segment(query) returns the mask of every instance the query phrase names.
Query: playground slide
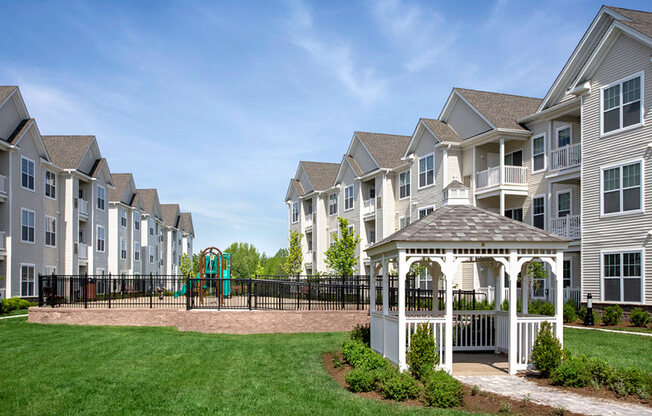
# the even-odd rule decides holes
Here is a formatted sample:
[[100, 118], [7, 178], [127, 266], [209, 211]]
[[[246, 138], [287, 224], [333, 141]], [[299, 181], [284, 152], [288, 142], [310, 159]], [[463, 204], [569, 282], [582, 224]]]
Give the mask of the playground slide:
[[[174, 298], [177, 298], [186, 294], [187, 286], [187, 284], [184, 284], [181, 289], [175, 292], [174, 294]], [[198, 272], [197, 279], [199, 279], [200, 275]]]

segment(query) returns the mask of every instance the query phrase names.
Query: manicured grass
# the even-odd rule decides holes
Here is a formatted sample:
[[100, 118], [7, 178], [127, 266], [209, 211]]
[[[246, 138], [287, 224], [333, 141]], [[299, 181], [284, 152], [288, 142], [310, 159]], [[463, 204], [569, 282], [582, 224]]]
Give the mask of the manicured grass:
[[179, 332], [170, 328], [93, 327], [28, 324], [24, 318], [0, 320], [3, 359], [0, 368], [0, 414], [22, 415], [103, 414], [157, 414], [161, 415], [204, 414], [259, 414], [347, 415], [422, 414], [455, 415], [461, 412], [409, 407], [364, 399], [348, 392], [331, 379], [322, 366], [322, 353], [336, 350], [347, 335], [342, 333], [315, 334], [231, 335], [215, 335]]
[[28, 310], [26, 309], [17, 309], [19, 310], [14, 310], [7, 313], [0, 314], [0, 317], [9, 316], [23, 315], [27, 315], [28, 314]]
[[648, 372], [652, 372], [652, 358], [649, 353], [652, 351], [652, 337], [642, 336], [631, 334], [621, 334], [599, 331], [565, 328], [564, 331], [564, 346], [569, 349], [572, 353], [601, 358], [607, 361], [614, 366], [622, 368], [636, 367]]

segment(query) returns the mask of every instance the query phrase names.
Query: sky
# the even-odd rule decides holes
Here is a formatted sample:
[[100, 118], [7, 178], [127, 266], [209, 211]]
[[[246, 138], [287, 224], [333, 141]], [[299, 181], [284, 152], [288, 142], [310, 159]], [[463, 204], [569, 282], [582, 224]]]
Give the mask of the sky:
[[[419, 117], [437, 118], [453, 86], [531, 96], [543, 97], [602, 5], [594, 1], [428, 1], [424, 2], [395, 0], [310, 2], [296, 1], [192, 1], [0, 2], [4, 36], [0, 37], [0, 84], [19, 86], [31, 116], [35, 118], [42, 134], [95, 134], [112, 173], [133, 172], [137, 188], [157, 187], [161, 203], [180, 203], [182, 211], [192, 211], [197, 249], [211, 245], [224, 248], [233, 242], [249, 242], [269, 254], [287, 245], [288, 211], [283, 199], [300, 160], [340, 162], [355, 130], [411, 135]], [[616, 1], [610, 5], [650, 11], [646, 1]]]

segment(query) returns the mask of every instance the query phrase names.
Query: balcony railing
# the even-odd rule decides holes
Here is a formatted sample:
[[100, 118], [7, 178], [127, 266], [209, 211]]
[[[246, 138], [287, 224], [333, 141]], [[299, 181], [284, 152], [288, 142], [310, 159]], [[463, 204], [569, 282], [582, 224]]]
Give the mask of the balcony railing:
[[78, 205], [79, 215], [82, 216], [88, 217], [88, 201], [85, 200], [80, 198], [78, 201]]
[[78, 243], [78, 258], [81, 260], [87, 260], [88, 258], [88, 248], [87, 244], [83, 243]]
[[555, 218], [551, 218], [550, 225], [550, 231], [555, 234], [571, 239], [581, 239], [581, 215], [574, 215], [572, 216], [566, 216]]
[[374, 214], [376, 209], [376, 200], [375, 198], [371, 198], [366, 200], [363, 202], [363, 215], [367, 215]]
[[526, 174], [527, 170], [525, 167], [517, 166], [511, 166], [505, 165], [503, 168], [503, 174], [501, 179], [500, 171], [501, 167], [499, 166], [490, 168], [477, 173], [477, 188], [480, 189], [504, 184], [515, 185], [526, 185]]
[[0, 175], [0, 195], [6, 196], [7, 192], [7, 180], [6, 176], [2, 175]]
[[573, 144], [552, 150], [550, 154], [550, 170], [553, 171], [571, 168], [581, 165], [581, 143]]
[[305, 228], [311, 228], [313, 225], [313, 214], [311, 213], [305, 215], [305, 219], [304, 224], [305, 224]]
[[6, 252], [6, 235], [4, 231], [0, 231], [0, 252], [2, 253]]

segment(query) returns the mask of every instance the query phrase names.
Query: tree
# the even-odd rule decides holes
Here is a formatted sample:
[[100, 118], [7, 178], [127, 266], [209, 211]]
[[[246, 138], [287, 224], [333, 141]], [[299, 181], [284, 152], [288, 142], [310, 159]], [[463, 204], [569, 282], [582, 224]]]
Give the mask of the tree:
[[197, 276], [200, 272], [200, 263], [201, 259], [200, 258], [200, 254], [193, 254], [192, 259], [192, 264], [191, 275], [193, 278]]
[[536, 292], [540, 289], [540, 285], [542, 284], [542, 280], [548, 278], [548, 274], [545, 267], [543, 263], [538, 261], [531, 261], [528, 267], [528, 273], [532, 279], [532, 283], [533, 291]]
[[181, 259], [180, 269], [182, 276], [181, 280], [185, 281], [189, 276], [193, 277], [195, 277], [190, 275], [192, 275], [193, 267], [190, 256], [189, 256], [185, 253], [183, 253]]
[[285, 262], [284, 268], [284, 272], [289, 275], [298, 275], [302, 272], [303, 255], [301, 247], [301, 241], [304, 235], [295, 231], [291, 231], [289, 237], [289, 244], [288, 255]]
[[236, 278], [249, 278], [254, 276], [256, 272], [256, 268], [260, 260], [261, 255], [253, 245], [248, 243], [233, 243], [224, 251], [231, 254], [231, 277]]
[[358, 262], [355, 253], [356, 248], [361, 240], [358, 234], [349, 227], [348, 219], [338, 217], [339, 229], [339, 236], [334, 234], [334, 242], [325, 253], [326, 258], [325, 262], [335, 273], [348, 276], [353, 275]]
[[288, 256], [288, 249], [282, 248], [277, 251], [275, 255], [271, 257], [264, 256], [264, 258], [261, 258], [262, 273], [257, 273], [260, 275], [280, 275], [285, 274], [285, 267], [286, 259]]

